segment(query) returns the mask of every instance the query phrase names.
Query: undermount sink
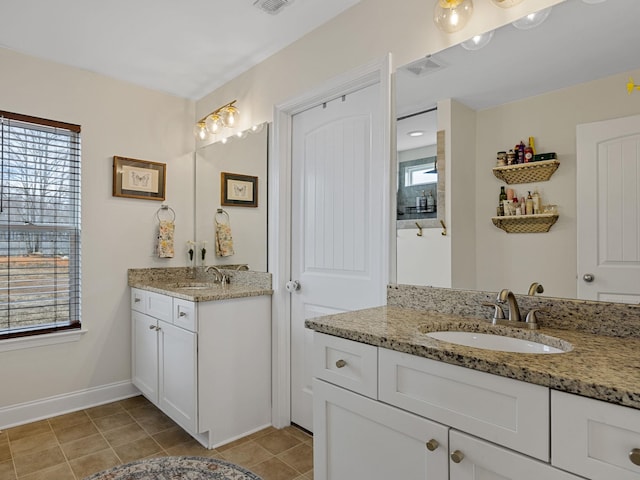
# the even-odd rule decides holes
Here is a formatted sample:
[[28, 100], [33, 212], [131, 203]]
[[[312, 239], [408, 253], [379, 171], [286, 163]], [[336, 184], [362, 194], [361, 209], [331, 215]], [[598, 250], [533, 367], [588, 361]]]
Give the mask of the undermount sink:
[[190, 290], [196, 290], [216, 288], [220, 285], [215, 283], [209, 282], [180, 282], [168, 285], [170, 288]]
[[[449, 343], [481, 349], [517, 353], [542, 354], [557, 354], [569, 352], [573, 347], [570, 343], [561, 339], [538, 333], [521, 332], [516, 330], [508, 332], [504, 329], [496, 332], [488, 331], [490, 327], [483, 328], [479, 326], [473, 329], [477, 331], [470, 331], [462, 326], [448, 328], [433, 328], [433, 326], [421, 326], [420, 331], [433, 339]], [[485, 330], [485, 332], [480, 332], [476, 330]]]

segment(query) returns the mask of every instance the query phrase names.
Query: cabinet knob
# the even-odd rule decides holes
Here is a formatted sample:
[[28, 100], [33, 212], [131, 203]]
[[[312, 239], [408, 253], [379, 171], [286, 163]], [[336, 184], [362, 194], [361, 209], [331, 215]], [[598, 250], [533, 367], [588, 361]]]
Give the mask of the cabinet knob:
[[156, 331], [160, 331], [163, 329], [160, 327], [156, 327]]
[[348, 363], [344, 360], [342, 359], [338, 359], [340, 360], [336, 361], [336, 367], [339, 368], [343, 368]]
[[152, 330], [156, 329], [156, 326], [152, 324], [153, 325], [149, 325], [149, 329]]
[[179, 317], [183, 317], [187, 316], [187, 313], [182, 311], [180, 312], [179, 313]]
[[461, 462], [464, 458], [464, 454], [460, 451], [458, 450], [454, 450], [450, 455], [451, 460], [455, 463], [457, 464]]
[[134, 299], [134, 303], [139, 303], [141, 300], [141, 298], [137, 297]]
[[426, 448], [430, 451], [434, 451], [439, 447], [439, 443], [438, 441], [434, 439], [430, 439], [427, 443], [426, 441]]
[[640, 448], [635, 448], [630, 451], [629, 456], [630, 461], [635, 465], [640, 466]]

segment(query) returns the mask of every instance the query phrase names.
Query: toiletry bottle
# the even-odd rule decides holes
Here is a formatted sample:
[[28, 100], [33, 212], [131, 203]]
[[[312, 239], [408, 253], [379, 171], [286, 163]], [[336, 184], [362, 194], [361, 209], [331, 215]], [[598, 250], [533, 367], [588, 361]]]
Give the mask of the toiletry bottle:
[[534, 137], [529, 137], [529, 146], [531, 147], [533, 155], [537, 154], [536, 153], [536, 151], [534, 141]]
[[524, 162], [527, 163], [532, 162], [533, 160], [534, 151], [532, 146], [531, 144], [533, 137], [529, 137], [529, 144], [524, 149]]
[[540, 196], [536, 187], [532, 196], [533, 204], [533, 213], [536, 214], [542, 213], [541, 210], [541, 203]]
[[525, 205], [525, 211], [526, 215], [532, 215], [533, 213], [533, 199], [531, 195], [531, 193], [529, 190]]
[[426, 199], [426, 211], [427, 213], [431, 213], [435, 212], [435, 200], [433, 196], [431, 191], [430, 190]]
[[507, 195], [504, 186], [501, 186], [500, 191], [499, 197], [499, 201], [502, 203], [503, 200], [507, 200]]
[[524, 153], [525, 146], [523, 141], [522, 140], [518, 146], [518, 163], [520, 164], [524, 163]]

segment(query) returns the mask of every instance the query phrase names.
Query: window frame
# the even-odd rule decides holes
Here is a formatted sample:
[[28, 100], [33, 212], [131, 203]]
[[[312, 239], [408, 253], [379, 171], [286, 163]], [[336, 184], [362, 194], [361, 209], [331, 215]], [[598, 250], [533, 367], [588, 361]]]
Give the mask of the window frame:
[[[50, 223], [43, 222], [39, 225], [16, 221], [0, 222], [0, 229], [11, 235], [32, 232], [51, 233], [56, 242], [58, 234], [69, 234], [69, 255], [67, 289], [58, 294], [57, 286], [53, 290], [54, 299], [67, 296], [67, 304], [69, 311], [67, 322], [58, 322], [54, 313], [51, 323], [41, 323], [31, 327], [24, 326], [11, 329], [10, 313], [6, 313], [10, 323], [6, 329], [0, 329], [0, 351], [33, 346], [77, 340], [83, 332], [81, 322], [81, 144], [80, 133], [82, 128], [78, 125], [0, 110], [0, 134], [2, 135], [11, 128], [11, 122], [18, 122], [17, 128], [43, 132], [62, 133], [69, 136], [69, 143], [64, 174], [69, 175], [70, 189], [65, 199], [71, 199], [70, 208], [72, 221], [67, 224], [54, 222]], [[5, 158], [7, 165], [16, 161], [4, 155], [4, 138], [0, 136], [0, 162], [2, 166], [2, 183], [5, 184]], [[7, 287], [1, 290], [7, 291], [7, 311], [11, 311], [11, 301], [8, 294], [12, 287], [10, 283], [10, 274], [7, 270]], [[58, 272], [54, 272], [51, 276], [56, 282], [62, 278]], [[12, 244], [12, 239], [7, 238], [7, 252]], [[25, 163], [23, 167], [33, 167], [32, 163]], [[47, 285], [48, 277], [39, 285]], [[7, 263], [13, 257], [7, 253]], [[47, 155], [46, 160], [53, 159]], [[33, 143], [28, 146], [33, 149]]]

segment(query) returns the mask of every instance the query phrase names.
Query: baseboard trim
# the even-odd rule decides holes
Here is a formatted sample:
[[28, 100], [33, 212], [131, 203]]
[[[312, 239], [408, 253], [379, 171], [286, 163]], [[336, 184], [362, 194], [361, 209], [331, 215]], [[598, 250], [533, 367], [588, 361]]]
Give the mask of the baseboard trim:
[[100, 386], [68, 393], [37, 400], [0, 408], [0, 428], [4, 429], [63, 414], [135, 396], [140, 394], [139, 390], [129, 380]]

